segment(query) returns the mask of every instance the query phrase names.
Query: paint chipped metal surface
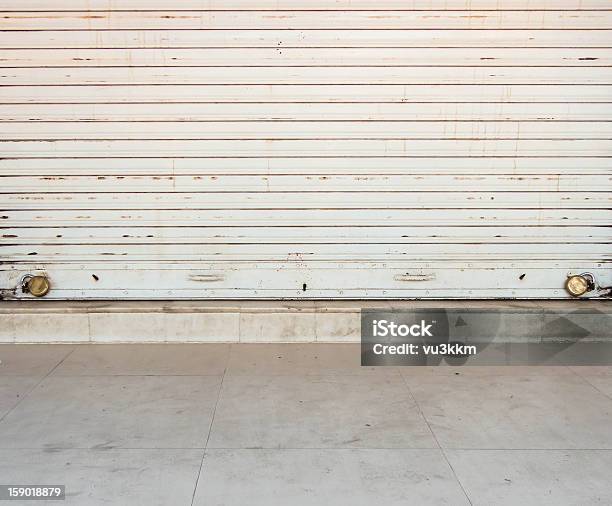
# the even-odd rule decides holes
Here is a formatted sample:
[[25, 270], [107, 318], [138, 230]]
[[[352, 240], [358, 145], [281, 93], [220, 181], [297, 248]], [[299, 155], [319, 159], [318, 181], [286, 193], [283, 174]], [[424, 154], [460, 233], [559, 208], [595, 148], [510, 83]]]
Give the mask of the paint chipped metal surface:
[[603, 0], [507, 0], [432, 0], [424, 3], [393, 0], [318, 0], [307, 3], [296, 0], [148, 1], [146, 11], [138, 0], [62, 0], [52, 4], [44, 0], [0, 1], [0, 210], [0, 298], [32, 298], [22, 287], [24, 276], [43, 276], [52, 286], [45, 299], [305, 298], [567, 298], [564, 284], [569, 274], [593, 273], [600, 286], [612, 286], [612, 164], [612, 12]]

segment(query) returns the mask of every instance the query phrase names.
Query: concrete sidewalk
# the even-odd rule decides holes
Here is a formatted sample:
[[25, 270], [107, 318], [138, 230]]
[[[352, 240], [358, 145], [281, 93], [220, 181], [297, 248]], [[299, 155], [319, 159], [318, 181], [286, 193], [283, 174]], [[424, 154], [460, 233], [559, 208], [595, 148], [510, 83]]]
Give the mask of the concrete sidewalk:
[[0, 475], [3, 484], [66, 484], [67, 504], [82, 505], [348, 505], [464, 504], [485, 505], [583, 505], [612, 503], [612, 367], [463, 367], [361, 368], [358, 344], [264, 344], [14, 345], [0, 344]]

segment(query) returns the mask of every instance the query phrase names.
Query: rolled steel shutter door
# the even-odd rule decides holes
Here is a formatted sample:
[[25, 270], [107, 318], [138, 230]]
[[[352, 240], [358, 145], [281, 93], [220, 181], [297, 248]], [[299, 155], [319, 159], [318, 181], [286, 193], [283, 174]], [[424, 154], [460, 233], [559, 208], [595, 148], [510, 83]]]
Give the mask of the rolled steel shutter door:
[[603, 286], [612, 284], [610, 257], [612, 118], [612, 14], [608, 0], [435, 0], [406, 2], [397, 0], [146, 0], [21, 0], [1, 0], [0, 119], [0, 216], [1, 238], [0, 287], [4, 298], [32, 297], [19, 288], [28, 275], [45, 275], [52, 285], [45, 298], [67, 299], [182, 298], [565, 298], [566, 276], [590, 271]]

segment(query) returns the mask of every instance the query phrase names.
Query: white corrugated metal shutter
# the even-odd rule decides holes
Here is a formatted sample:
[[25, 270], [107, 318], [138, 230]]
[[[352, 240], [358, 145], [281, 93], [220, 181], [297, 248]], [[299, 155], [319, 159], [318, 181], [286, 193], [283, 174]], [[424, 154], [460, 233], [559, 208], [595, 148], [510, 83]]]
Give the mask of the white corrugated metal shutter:
[[0, 285], [5, 297], [30, 297], [17, 288], [24, 274], [47, 274], [53, 286], [46, 298], [409, 297], [566, 297], [563, 286], [567, 273], [593, 272], [602, 283], [610, 285], [610, 207], [612, 134], [612, 5], [607, 0], [96, 0], [0, 0], [0, 32], [1, 247]]

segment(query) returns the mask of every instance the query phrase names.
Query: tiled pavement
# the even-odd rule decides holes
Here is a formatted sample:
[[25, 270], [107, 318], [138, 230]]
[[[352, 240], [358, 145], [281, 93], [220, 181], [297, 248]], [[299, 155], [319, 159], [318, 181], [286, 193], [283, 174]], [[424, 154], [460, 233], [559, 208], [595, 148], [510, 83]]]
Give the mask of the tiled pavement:
[[567, 505], [612, 504], [612, 367], [584, 367], [360, 368], [358, 344], [172, 344], [116, 345], [0, 345], [0, 484], [66, 484], [67, 504], [74, 505], [325, 505]]

